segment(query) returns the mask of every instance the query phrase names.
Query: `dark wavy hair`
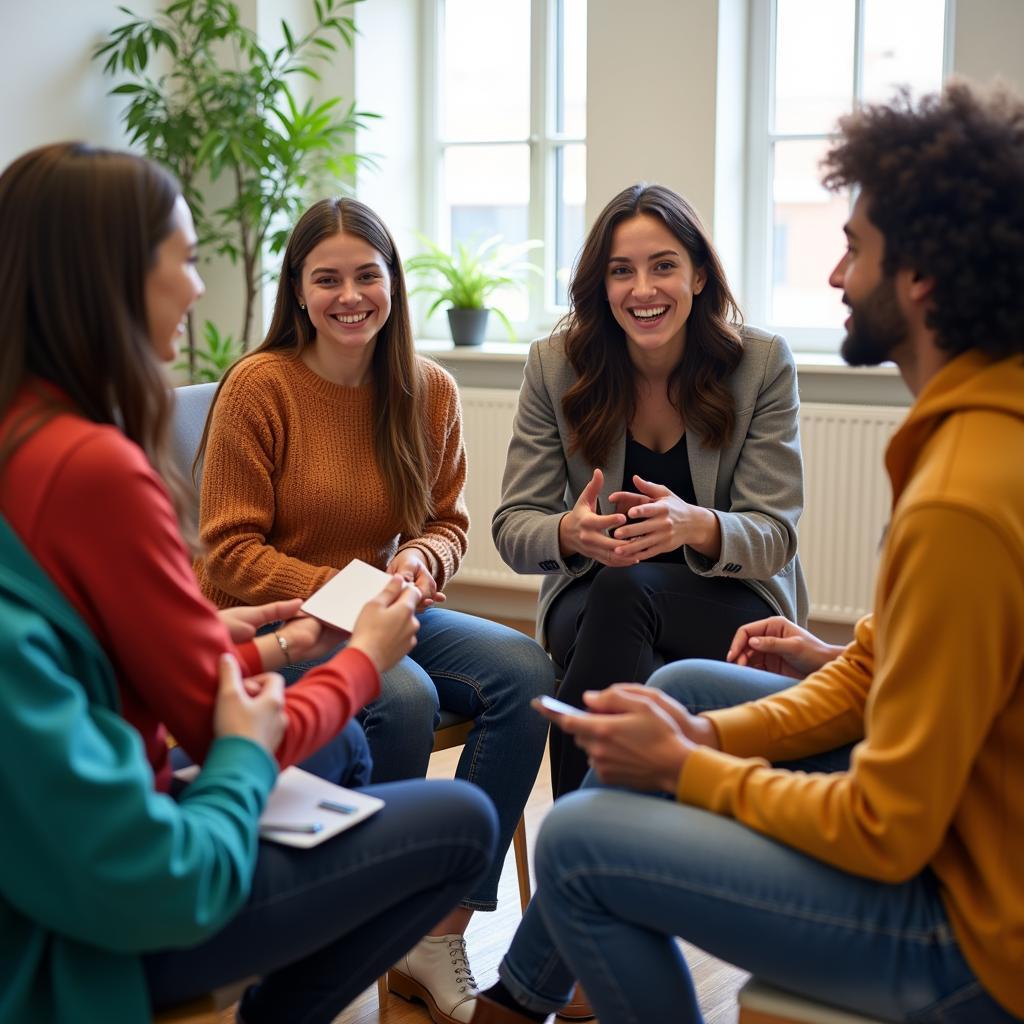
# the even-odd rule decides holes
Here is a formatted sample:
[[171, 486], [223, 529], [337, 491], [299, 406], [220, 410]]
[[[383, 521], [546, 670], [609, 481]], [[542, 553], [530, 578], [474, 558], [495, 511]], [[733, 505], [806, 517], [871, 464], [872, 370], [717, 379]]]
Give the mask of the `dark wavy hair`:
[[236, 367], [256, 354], [275, 351], [296, 354], [315, 340], [315, 329], [297, 297], [303, 265], [310, 252], [323, 240], [343, 232], [365, 240], [383, 256], [391, 278], [392, 306], [390, 315], [378, 335], [373, 356], [373, 385], [375, 392], [375, 454], [384, 479], [389, 499], [400, 519], [403, 534], [418, 534], [432, 511], [431, 474], [434, 461], [425, 441], [422, 372], [415, 353], [407, 292], [401, 259], [391, 233], [373, 210], [354, 199], [345, 197], [319, 200], [304, 213], [292, 231], [285, 250], [272, 319], [266, 338], [258, 347], [238, 361], [223, 378], [208, 417], [193, 468], [200, 465], [207, 443], [217, 396]]
[[994, 358], [1024, 353], [1024, 102], [1001, 86], [986, 92], [954, 80], [940, 93], [926, 96], [915, 105], [905, 90], [891, 104], [868, 106], [839, 120], [843, 135], [823, 161], [825, 185], [832, 189], [859, 185], [867, 202], [866, 213], [885, 238], [883, 269], [887, 276], [904, 267], [935, 281], [926, 324], [935, 331], [938, 347], [955, 354], [975, 348]]
[[0, 467], [29, 436], [62, 411], [71, 411], [97, 423], [114, 425], [140, 447], [167, 485], [186, 539], [193, 542], [192, 497], [168, 450], [173, 399], [149, 335], [144, 282], [156, 259], [158, 245], [172, 232], [171, 217], [180, 189], [173, 177], [159, 166], [135, 155], [72, 142], [38, 147], [15, 160], [0, 176], [0, 325], [0, 417], [7, 413], [22, 385], [33, 380], [49, 381], [67, 397], [62, 401], [43, 391], [40, 410], [11, 423], [0, 442]]
[[563, 410], [571, 427], [570, 452], [580, 451], [592, 465], [601, 465], [624, 426], [632, 420], [636, 407], [634, 369], [627, 350], [625, 333], [614, 318], [607, 300], [606, 279], [614, 229], [622, 222], [644, 214], [657, 217], [685, 248], [696, 270], [704, 270], [706, 281], [702, 291], [693, 297], [682, 358], [668, 381], [669, 396], [683, 417], [687, 431], [695, 432], [706, 446], [719, 449], [727, 442], [734, 425], [735, 408], [725, 381], [742, 358], [741, 313], [728, 286], [721, 263], [696, 212], [682, 196], [663, 186], [640, 183], [623, 190], [606, 205], [588, 234], [576, 266], [570, 288], [570, 311], [554, 330], [564, 332], [566, 356], [579, 377], [563, 398]]

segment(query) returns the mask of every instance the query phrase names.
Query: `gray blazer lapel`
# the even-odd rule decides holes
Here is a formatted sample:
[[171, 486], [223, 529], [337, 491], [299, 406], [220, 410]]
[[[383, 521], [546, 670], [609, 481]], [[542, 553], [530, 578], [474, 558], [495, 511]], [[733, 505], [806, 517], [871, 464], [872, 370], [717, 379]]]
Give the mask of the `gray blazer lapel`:
[[694, 491], [698, 504], [707, 508], [714, 508], [720, 456], [720, 449], [710, 450], [701, 443], [695, 441], [692, 435], [688, 435], [687, 451]]

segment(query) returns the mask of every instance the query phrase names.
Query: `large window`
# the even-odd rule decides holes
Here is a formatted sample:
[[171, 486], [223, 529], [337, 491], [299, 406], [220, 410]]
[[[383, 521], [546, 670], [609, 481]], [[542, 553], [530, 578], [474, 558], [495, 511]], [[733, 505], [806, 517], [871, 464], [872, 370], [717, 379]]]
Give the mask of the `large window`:
[[835, 350], [845, 315], [838, 292], [827, 285], [827, 273], [841, 254], [841, 228], [849, 213], [851, 196], [826, 192], [821, 186], [819, 164], [835, 137], [836, 119], [859, 102], [888, 101], [899, 85], [909, 86], [915, 96], [938, 89], [949, 65], [947, 0], [760, 0], [752, 5], [751, 125], [745, 311], [751, 323], [767, 325], [785, 335], [794, 349]]
[[[522, 338], [550, 327], [564, 309], [568, 276], [583, 239], [585, 187], [586, 0], [430, 0], [425, 117], [427, 163], [425, 180], [428, 232], [443, 246], [480, 243], [499, 233], [508, 245], [536, 238], [545, 244], [529, 256], [544, 273], [527, 278], [528, 290], [497, 295], [495, 302], [505, 310]], [[437, 336], [446, 330], [437, 316], [422, 329]], [[492, 317], [490, 335], [501, 338], [501, 325]]]

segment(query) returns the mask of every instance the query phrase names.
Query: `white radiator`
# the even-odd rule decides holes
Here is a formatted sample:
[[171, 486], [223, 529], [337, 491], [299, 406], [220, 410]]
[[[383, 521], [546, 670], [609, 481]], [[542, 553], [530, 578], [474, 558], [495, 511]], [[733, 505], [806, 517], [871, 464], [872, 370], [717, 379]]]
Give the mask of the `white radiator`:
[[903, 408], [806, 403], [801, 406], [801, 429], [805, 482], [805, 510], [799, 526], [799, 551], [811, 596], [811, 617], [826, 622], [852, 623], [871, 608], [880, 543], [890, 510], [890, 488], [882, 460], [887, 442], [908, 411]]
[[[800, 552], [811, 596], [813, 619], [850, 624], [871, 607], [879, 543], [889, 512], [889, 489], [882, 462], [885, 445], [907, 410], [899, 408], [805, 403], [800, 411], [805, 470], [805, 512], [800, 525]], [[516, 391], [465, 387], [461, 391], [468, 464], [466, 495], [471, 521], [468, 553], [457, 578], [458, 582], [536, 592], [541, 577], [516, 575], [503, 564], [491, 541], [489, 520], [500, 499], [501, 478], [517, 400]]]

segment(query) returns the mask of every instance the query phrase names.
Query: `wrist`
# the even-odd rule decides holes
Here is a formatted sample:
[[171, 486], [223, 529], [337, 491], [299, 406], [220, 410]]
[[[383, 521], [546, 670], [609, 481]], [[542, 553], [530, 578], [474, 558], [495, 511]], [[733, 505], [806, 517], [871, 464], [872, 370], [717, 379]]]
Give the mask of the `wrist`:
[[689, 755], [689, 746], [682, 737], [677, 737], [672, 741], [669, 752], [665, 760], [664, 771], [661, 781], [660, 787], [663, 791], [674, 795], [678, 789], [679, 778]]
[[695, 536], [687, 545], [714, 562], [719, 560], [721, 553], [721, 530], [718, 518], [713, 511], [702, 506], [694, 506], [697, 511], [698, 528]]
[[717, 750], [721, 750], [721, 743], [715, 726], [712, 720], [702, 715], [696, 715], [693, 719], [694, 743]]
[[570, 521], [571, 512], [566, 512], [560, 519], [558, 525], [558, 545], [560, 555], [564, 558], [572, 555], [578, 553], [573, 541], [572, 532], [572, 525]]
[[294, 658], [294, 654], [291, 642], [283, 630], [275, 630], [272, 634], [279, 648], [286, 666], [290, 666], [293, 662]]
[[384, 671], [380, 660], [371, 649], [370, 649], [360, 640], [353, 638], [346, 646], [346, 650], [353, 650], [358, 651], [366, 657], [380, 676]]

